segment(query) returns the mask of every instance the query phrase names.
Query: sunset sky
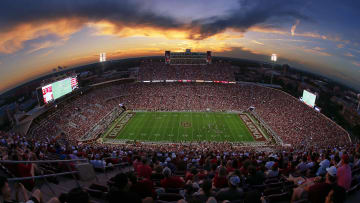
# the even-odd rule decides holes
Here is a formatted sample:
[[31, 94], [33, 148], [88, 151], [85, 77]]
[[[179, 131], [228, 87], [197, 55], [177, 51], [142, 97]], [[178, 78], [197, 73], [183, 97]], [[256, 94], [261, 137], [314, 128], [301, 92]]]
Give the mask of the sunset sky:
[[57, 66], [70, 66], [98, 61], [100, 52], [107, 52], [107, 60], [139, 56], [163, 55], [165, 50], [180, 51], [190, 48], [194, 51], [213, 51], [214, 56], [228, 56], [258, 60], [269, 61], [272, 53], [278, 54], [279, 63], [287, 63], [301, 69], [324, 75], [360, 90], [360, 1], [350, 0], [199, 0], [166, 0], [30, 0], [0, 0], [0, 92], [43, 74], [48, 73]]

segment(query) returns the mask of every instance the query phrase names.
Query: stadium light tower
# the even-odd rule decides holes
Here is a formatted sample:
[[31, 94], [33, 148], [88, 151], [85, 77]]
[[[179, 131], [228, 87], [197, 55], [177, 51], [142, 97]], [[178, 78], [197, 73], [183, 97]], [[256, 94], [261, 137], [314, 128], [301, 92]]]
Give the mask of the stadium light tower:
[[101, 62], [105, 62], [106, 60], [106, 53], [100, 53], [100, 57], [99, 61]]
[[277, 55], [276, 54], [272, 54], [271, 57], [271, 61], [273, 61], [275, 63], [277, 60]]
[[271, 57], [272, 65], [272, 69], [273, 69], [271, 73], [271, 84], [273, 84], [273, 75], [274, 65], [277, 60], [277, 55], [276, 54], [272, 54]]

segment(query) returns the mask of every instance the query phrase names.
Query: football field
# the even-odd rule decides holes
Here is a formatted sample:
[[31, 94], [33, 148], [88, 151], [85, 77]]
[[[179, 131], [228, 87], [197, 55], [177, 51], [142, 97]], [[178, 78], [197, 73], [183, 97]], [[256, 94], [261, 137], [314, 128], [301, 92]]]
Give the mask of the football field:
[[209, 141], [221, 142], [225, 141], [234, 142], [251, 142], [255, 141], [254, 138], [246, 125], [239, 115], [234, 113], [204, 112], [131, 112], [122, 118], [114, 121], [114, 122], [103, 136], [103, 138], [137, 141], [158, 142], [176, 142]]

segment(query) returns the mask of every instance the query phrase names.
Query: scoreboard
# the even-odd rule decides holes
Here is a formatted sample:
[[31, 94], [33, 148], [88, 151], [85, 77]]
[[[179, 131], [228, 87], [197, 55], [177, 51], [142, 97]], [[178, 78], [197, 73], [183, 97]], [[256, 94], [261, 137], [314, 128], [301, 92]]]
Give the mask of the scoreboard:
[[70, 93], [76, 89], [78, 88], [78, 81], [76, 76], [72, 77], [69, 77], [55, 82], [42, 87], [41, 88], [42, 102], [40, 103], [47, 104], [56, 100]]
[[316, 98], [316, 94], [314, 94], [306, 90], [303, 91], [302, 101], [309, 106], [313, 108], [315, 107]]
[[187, 49], [186, 52], [177, 52], [165, 51], [165, 64], [176, 65], [202, 65], [211, 64], [212, 61], [211, 56], [211, 51], [203, 52], [193, 52], [192, 53], [190, 49]]

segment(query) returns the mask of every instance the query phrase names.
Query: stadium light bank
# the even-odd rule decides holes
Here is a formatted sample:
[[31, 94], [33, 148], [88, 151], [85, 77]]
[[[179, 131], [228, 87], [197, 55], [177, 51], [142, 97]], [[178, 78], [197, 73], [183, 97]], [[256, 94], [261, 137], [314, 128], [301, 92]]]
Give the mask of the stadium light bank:
[[[272, 54], [271, 57], [272, 65], [272, 69], [274, 69], [274, 64], [276, 63], [277, 59], [277, 54]], [[273, 70], [271, 73], [271, 84], [273, 84]]]

